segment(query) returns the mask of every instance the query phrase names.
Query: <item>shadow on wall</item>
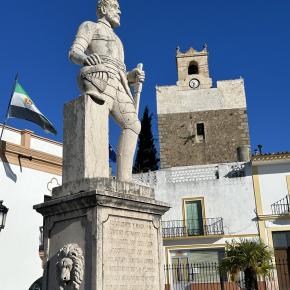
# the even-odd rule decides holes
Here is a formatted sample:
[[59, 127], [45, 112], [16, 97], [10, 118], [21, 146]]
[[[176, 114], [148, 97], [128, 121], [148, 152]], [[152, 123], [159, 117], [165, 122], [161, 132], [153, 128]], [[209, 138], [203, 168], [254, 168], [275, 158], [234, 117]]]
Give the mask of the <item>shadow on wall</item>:
[[1, 148], [0, 155], [1, 159], [5, 172], [6, 176], [12, 180], [12, 181], [16, 183], [17, 181], [17, 176], [13, 171], [5, 155], [6, 149], [6, 142], [4, 141], [0, 141], [1, 143]]
[[224, 177], [227, 178], [238, 178], [242, 177], [251, 176], [252, 174], [251, 167], [250, 163], [243, 163], [237, 162], [236, 164], [232, 165], [229, 171]]

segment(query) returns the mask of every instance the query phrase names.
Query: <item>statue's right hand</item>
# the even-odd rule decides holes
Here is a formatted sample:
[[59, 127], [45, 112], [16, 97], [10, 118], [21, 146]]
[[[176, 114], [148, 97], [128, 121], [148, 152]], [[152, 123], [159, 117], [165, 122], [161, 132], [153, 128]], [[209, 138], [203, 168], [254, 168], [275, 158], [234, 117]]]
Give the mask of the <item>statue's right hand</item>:
[[99, 64], [102, 62], [98, 54], [96, 53], [94, 53], [88, 56], [87, 57], [84, 62], [84, 65], [91, 66]]

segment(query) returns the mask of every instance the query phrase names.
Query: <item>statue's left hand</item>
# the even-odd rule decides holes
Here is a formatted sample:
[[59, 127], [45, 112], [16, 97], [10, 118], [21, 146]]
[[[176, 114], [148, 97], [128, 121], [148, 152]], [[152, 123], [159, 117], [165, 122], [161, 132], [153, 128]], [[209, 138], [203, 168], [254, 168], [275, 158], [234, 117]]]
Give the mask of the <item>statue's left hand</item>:
[[145, 80], [145, 71], [138, 69], [140, 68], [136, 68], [134, 69], [127, 74], [128, 82], [131, 84], [139, 83], [143, 83]]
[[96, 65], [102, 63], [101, 60], [101, 59], [97, 53], [93, 53], [93, 54], [88, 55], [84, 61], [84, 65], [91, 66]]

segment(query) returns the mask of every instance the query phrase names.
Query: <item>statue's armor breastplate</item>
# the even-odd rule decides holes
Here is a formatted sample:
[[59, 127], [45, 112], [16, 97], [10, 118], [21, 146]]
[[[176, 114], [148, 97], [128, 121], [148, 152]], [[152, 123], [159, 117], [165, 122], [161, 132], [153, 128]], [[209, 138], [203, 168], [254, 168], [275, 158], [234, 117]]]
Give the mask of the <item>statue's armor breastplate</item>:
[[91, 53], [96, 53], [100, 56], [105, 56], [119, 61], [124, 64], [124, 50], [122, 42], [112, 29], [101, 23], [97, 23], [96, 25], [96, 29], [93, 34], [92, 39], [88, 47], [88, 52]]

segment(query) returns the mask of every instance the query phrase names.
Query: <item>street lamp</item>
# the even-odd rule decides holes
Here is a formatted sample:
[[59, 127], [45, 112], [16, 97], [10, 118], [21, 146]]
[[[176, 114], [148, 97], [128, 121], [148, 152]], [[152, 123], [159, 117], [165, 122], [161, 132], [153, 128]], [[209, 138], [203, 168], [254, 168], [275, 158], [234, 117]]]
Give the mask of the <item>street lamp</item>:
[[0, 232], [3, 228], [4, 230], [6, 220], [6, 216], [7, 216], [8, 209], [7, 207], [3, 205], [3, 201], [0, 201]]

